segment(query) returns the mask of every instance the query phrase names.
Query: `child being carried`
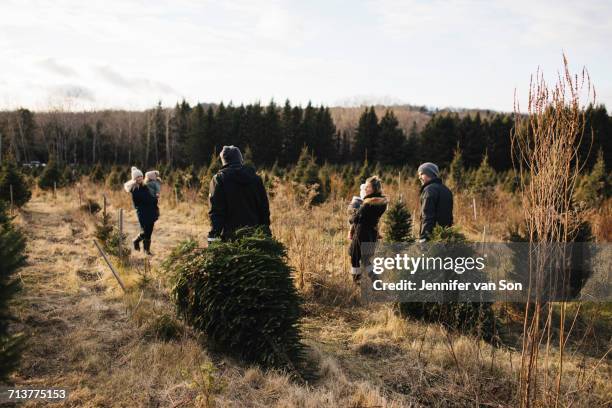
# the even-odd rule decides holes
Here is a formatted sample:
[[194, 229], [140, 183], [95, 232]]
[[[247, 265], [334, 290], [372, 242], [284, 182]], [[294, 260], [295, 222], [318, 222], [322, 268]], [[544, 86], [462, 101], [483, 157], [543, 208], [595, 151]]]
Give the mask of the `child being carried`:
[[160, 173], [156, 170], [152, 170], [145, 173], [144, 183], [147, 187], [150, 193], [157, 201], [156, 209], [157, 211], [158, 218], [160, 213], [159, 208], [158, 201], [160, 196], [161, 184]]
[[[366, 194], [365, 190], [366, 188], [366, 183], [360, 185], [360, 196], [353, 196], [353, 197], [348, 207], [347, 211], [350, 219], [351, 219], [353, 215], [357, 213], [358, 209], [362, 206], [363, 201]], [[354, 231], [354, 225], [350, 224], [348, 239], [352, 240], [353, 235]]]

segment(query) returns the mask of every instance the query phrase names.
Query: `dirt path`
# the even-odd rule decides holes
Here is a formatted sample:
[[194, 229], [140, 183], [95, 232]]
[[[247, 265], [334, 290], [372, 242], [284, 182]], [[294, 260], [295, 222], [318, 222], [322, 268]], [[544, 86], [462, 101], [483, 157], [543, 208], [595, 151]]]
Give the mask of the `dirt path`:
[[93, 249], [91, 238], [92, 227], [88, 216], [66, 211], [62, 206], [52, 206], [42, 197], [36, 197], [27, 206], [20, 217], [20, 223], [28, 238], [28, 264], [20, 272], [23, 290], [18, 298], [17, 315], [20, 321], [19, 329], [26, 334], [27, 348], [22, 357], [22, 365], [14, 381], [22, 388], [40, 388], [57, 387], [66, 388], [72, 391], [89, 386], [95, 389], [95, 379], [99, 371], [109, 367], [95, 363], [88, 357], [95, 356], [98, 363], [108, 363], [114, 360], [121, 341], [116, 334], [124, 332], [129, 324], [125, 308], [118, 300], [112, 300], [107, 294], [113, 282], [106, 279]]

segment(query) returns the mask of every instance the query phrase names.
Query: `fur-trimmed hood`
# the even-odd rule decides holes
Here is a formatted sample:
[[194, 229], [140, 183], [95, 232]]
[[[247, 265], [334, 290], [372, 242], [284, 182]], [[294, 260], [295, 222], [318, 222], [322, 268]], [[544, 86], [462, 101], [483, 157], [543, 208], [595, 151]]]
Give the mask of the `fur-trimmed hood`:
[[366, 196], [366, 197], [363, 202], [363, 205], [384, 206], [388, 205], [388, 199], [384, 196]]

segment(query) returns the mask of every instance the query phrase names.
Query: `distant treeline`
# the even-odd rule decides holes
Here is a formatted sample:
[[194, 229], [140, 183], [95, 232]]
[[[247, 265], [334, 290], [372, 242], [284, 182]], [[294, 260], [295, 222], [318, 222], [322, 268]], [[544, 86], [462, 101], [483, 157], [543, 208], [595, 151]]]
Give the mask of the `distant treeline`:
[[[477, 113], [461, 114], [449, 112], [434, 113], [424, 126], [400, 124], [391, 108], [378, 115], [373, 107], [364, 108], [357, 122], [338, 129], [328, 106], [292, 106], [288, 100], [282, 107], [275, 104], [225, 105], [199, 104], [192, 106], [184, 101], [171, 109], [163, 108], [160, 103], [153, 109], [142, 111], [65, 112], [57, 111], [35, 113], [26, 109], [0, 113], [0, 158], [12, 157], [18, 162], [55, 160], [60, 164], [135, 164], [146, 167], [160, 163], [174, 167], [201, 166], [208, 164], [212, 155], [218, 153], [223, 145], [234, 144], [247, 151], [256, 166], [295, 165], [303, 146], [307, 146], [319, 163], [327, 162], [338, 164], [367, 161], [383, 165], [416, 167], [421, 161], [432, 161], [443, 167], [450, 163], [455, 149], [460, 146], [466, 168], [478, 167], [484, 154], [488, 154], [489, 164], [498, 172], [512, 168], [510, 133], [515, 123], [513, 114], [501, 113], [481, 115]], [[589, 152], [589, 168], [594, 163], [597, 151], [601, 149], [607, 166], [612, 165], [612, 120], [603, 105], [588, 108], [585, 136], [581, 150], [585, 159]]]

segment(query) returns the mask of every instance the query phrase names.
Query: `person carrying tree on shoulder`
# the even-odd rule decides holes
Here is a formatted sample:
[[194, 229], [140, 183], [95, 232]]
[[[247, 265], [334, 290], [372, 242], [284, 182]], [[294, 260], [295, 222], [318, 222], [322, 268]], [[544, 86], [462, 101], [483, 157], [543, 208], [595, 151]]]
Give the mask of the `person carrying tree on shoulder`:
[[209, 200], [210, 206], [209, 215], [212, 226], [208, 236], [208, 242], [231, 239], [235, 231], [243, 227], [250, 227], [263, 226], [269, 233], [270, 219], [269, 202], [263, 182], [252, 167], [243, 165], [243, 157], [238, 147], [232, 146], [224, 146], [220, 154], [222, 168], [211, 178], [209, 193]]

